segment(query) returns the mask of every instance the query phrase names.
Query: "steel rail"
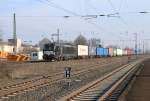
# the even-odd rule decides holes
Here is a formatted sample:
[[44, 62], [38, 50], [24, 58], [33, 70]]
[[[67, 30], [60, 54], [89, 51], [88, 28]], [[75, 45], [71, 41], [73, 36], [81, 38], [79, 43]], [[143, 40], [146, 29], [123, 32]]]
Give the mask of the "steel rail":
[[100, 97], [98, 101], [106, 101], [107, 98], [112, 95], [112, 94], [115, 90], [116, 89], [118, 88], [123, 81], [125, 81], [128, 76], [131, 75], [134, 70], [138, 68], [135, 66], [137, 65], [133, 66], [134, 67], [130, 69], [124, 74], [126, 75], [122, 75], [124, 76], [120, 78], [122, 79], [120, 79], [107, 91], [104, 95]]
[[[65, 73], [63, 72], [60, 72], [56, 73], [52, 75], [48, 75], [40, 76], [36, 78], [29, 80], [28, 80], [14, 84], [8, 85], [9, 86], [0, 87], [0, 91], [3, 90], [16, 87], [17, 86], [18, 88], [19, 84], [21, 87], [23, 83], [24, 86], [25, 84], [35, 82], [44, 78], [46, 78], [50, 79], [58, 75], [62, 75]], [[91, 67], [99, 66], [103, 67], [103, 66], [115, 63], [118, 63], [122, 61], [116, 61], [118, 62], [114, 61], [116, 62], [112, 62], [110, 63], [104, 64], [105, 62], [100, 65], [100, 64], [93, 65], [79, 69], [75, 70], [75, 72], [79, 71], [83, 72], [81, 71], [91, 70], [95, 68], [88, 69]]]
[[[96, 89], [95, 85], [96, 86], [100, 84], [98, 83], [100, 83], [107, 79], [112, 77], [112, 76], [118, 72], [119, 72], [125, 68], [128, 67], [129, 68], [130, 66], [131, 70], [133, 66], [142, 61], [140, 60], [139, 60], [135, 62], [134, 63], [125, 65], [117, 69], [116, 69], [110, 73], [100, 78], [99, 79], [88, 84], [76, 91], [67, 96], [66, 96], [58, 100], [61, 101], [74, 101], [82, 100], [81, 98], [80, 100], [80, 97], [77, 96], [81, 96], [79, 95], [83, 96], [81, 95], [84, 95], [85, 92], [89, 90], [90, 92], [90, 89], [94, 89], [92, 88]], [[89, 100], [88, 97], [86, 100], [90, 101]], [[79, 98], [78, 99], [78, 100], [77, 99], [77, 97]], [[75, 97], [76, 99], [76, 100], [74, 99]]]
[[[24, 92], [32, 90], [39, 87], [50, 85], [54, 83], [55, 82], [57, 82], [65, 78], [63, 76], [64, 73], [59, 73], [57, 74], [56, 74], [52, 76], [45, 77], [40, 79], [30, 81], [18, 84], [17, 86], [17, 84], [15, 85], [3, 88], [1, 88], [0, 93], [0, 97], [2, 98], [6, 98], [10, 96], [14, 96], [20, 93], [24, 93]], [[94, 67], [96, 68], [92, 68], [84, 70], [80, 70], [76, 71], [74, 75], [77, 76], [75, 75], [80, 75], [82, 73], [90, 72], [89, 70], [95, 69], [97, 68], [101, 68], [96, 66], [99, 66], [99, 64], [96, 65], [92, 66], [88, 66], [90, 67]], [[117, 62], [119, 61], [115, 62], [114, 62], [106, 64], [101, 65], [101, 67], [111, 64], [115, 63], [119, 63], [121, 61]], [[55, 79], [50, 78], [52, 77]]]

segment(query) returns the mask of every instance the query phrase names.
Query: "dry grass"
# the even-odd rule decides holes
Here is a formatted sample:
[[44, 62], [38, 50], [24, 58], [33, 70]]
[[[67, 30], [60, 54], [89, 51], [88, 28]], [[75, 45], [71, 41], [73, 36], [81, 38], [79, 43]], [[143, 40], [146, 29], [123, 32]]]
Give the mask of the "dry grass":
[[9, 67], [6, 61], [1, 61], [0, 64], [0, 79], [11, 79], [11, 74], [10, 76], [12, 69], [10, 66]]
[[97, 64], [98, 63], [100, 64], [105, 62], [116, 61], [121, 59], [119, 58], [114, 58], [110, 60], [110, 58], [108, 61], [108, 58], [104, 58], [102, 59], [97, 59], [81, 60], [74, 60], [66, 61], [54, 62], [38, 63], [21, 63], [23, 64], [13, 63], [1, 62], [0, 65], [0, 79], [8, 79], [13, 80], [17, 79], [18, 81], [18, 78], [22, 79], [26, 79], [38, 76], [47, 75], [49, 75], [60, 72], [63, 72], [65, 67], [71, 67], [73, 71], [77, 69], [85, 68], [91, 65]]

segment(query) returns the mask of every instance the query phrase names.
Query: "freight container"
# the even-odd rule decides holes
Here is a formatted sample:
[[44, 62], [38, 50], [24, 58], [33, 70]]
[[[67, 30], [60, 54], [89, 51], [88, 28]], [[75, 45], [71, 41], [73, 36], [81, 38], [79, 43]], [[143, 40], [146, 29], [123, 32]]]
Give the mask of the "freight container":
[[113, 48], [113, 56], [117, 56], [117, 49]]
[[102, 56], [100, 57], [104, 56], [104, 48], [96, 48], [96, 55], [98, 56]]
[[43, 51], [39, 51], [37, 52], [31, 52], [31, 60], [35, 61], [42, 60], [43, 60]]
[[128, 56], [134, 54], [132, 49], [128, 48], [124, 49], [128, 52], [127, 53]]
[[106, 58], [108, 55], [108, 48], [104, 48], [103, 53], [103, 54]]
[[[61, 57], [66, 60], [71, 59], [77, 56], [77, 53], [76, 46], [70, 45], [62, 45], [61, 48], [61, 52], [59, 53], [61, 53]], [[58, 53], [57, 53], [58, 57], [60, 54]], [[56, 54], [55, 53], [55, 55], [56, 55]]]
[[127, 54], [127, 50], [123, 49], [122, 51], [122, 55], [126, 56]]
[[78, 45], [78, 56], [88, 56], [88, 46], [84, 45]]
[[122, 56], [122, 49], [117, 49], [117, 56]]
[[92, 57], [96, 56], [96, 47], [94, 47], [90, 46], [89, 49], [89, 56], [93, 56]]
[[113, 48], [108, 48], [109, 56], [112, 57], [113, 55]]

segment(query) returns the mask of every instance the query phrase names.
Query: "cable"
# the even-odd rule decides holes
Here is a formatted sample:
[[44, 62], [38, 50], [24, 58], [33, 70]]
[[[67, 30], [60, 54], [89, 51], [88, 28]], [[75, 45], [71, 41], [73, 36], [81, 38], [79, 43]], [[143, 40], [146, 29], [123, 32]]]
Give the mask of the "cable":
[[[58, 4], [56, 4], [48, 0], [46, 0], [48, 2], [48, 4], [46, 3], [48, 5], [52, 7], [62, 10], [68, 13], [74, 15], [74, 16], [82, 16], [76, 13], [71, 11], [60, 6]], [[98, 30], [100, 29], [110, 34], [112, 34], [118, 37], [118, 35], [115, 34], [113, 32], [111, 32], [92, 22], [91, 22], [87, 19], [82, 18], [84, 16], [80, 17], [81, 19], [84, 19], [84, 21], [86, 21], [88, 23], [96, 27], [95, 28], [97, 28]], [[112, 2], [110, 0], [109, 1], [113, 7], [114, 9], [116, 8], [113, 6]], [[40, 2], [45, 4], [45, 2], [41, 1], [41, 0], [37, 0], [40, 1]], [[125, 24], [125, 21], [121, 18], [122, 20], [121, 21]], [[114, 14], [119, 14], [118, 12]], [[96, 18], [97, 18], [97, 15], [96, 15]], [[89, 15], [85, 16], [86, 17]], [[126, 23], [127, 26], [127, 23]], [[115, 11], [115, 10], [114, 10]], [[90, 16], [90, 15], [89, 16]], [[95, 15], [94, 15], [95, 16]], [[124, 22], [123, 21], [124, 21]]]
[[120, 0], [120, 4], [118, 9], [119, 13], [122, 7], [122, 4], [124, 0]]
[[[26, 15], [28, 16], [21, 16], [17, 15], [17, 17], [38, 17], [36, 18], [40, 17], [38, 18], [43, 17], [48, 17], [46, 18], [53, 17], [60, 17], [65, 18], [74, 17], [78, 17], [76, 16], [70, 16], [66, 15], [64, 16], [38, 16], [40, 15], [36, 16], [37, 15], [31, 16]], [[11, 16], [0, 16], [1, 17], [13, 17]]]
[[[116, 9], [112, 2], [110, 1], [112, 0], [107, 0], [111, 6], [113, 11], [116, 12], [117, 10]], [[117, 12], [117, 13], [118, 13], [119, 12]]]
[[[112, 2], [110, 1], [112, 0], [108, 0], [108, 1], [112, 7], [114, 12], [115, 10], [116, 12], [116, 9]], [[107, 17], [116, 17], [118, 16], [113, 16], [120, 13], [117, 13], [119, 12], [112, 14], [108, 14]], [[122, 21], [122, 23], [126, 25], [127, 27], [128, 25], [119, 15], [118, 18]], [[90, 4], [92, 3], [89, 4], [89, 2], [87, 2], [90, 6], [91, 5], [90, 7], [96, 11], [98, 10], [94, 7], [92, 7], [94, 6]], [[123, 0], [121, 0], [119, 9], [120, 11], [121, 7]], [[97, 13], [99, 13], [98, 11]], [[117, 37], [118, 37], [118, 36], [117, 35]]]
[[126, 4], [126, 7], [129, 8], [128, 3], [128, 2], [129, 1], [125, 0]]
[[[112, 0], [108, 0], [108, 1], [110, 4], [110, 5], [115, 13], [116, 11], [119, 16], [120, 14], [116, 9], [112, 2], [110, 1]], [[129, 26], [121, 16], [119, 18], [121, 22], [125, 25], [130, 29], [132, 27], [129, 27]]]
[[101, 12], [98, 12], [97, 8], [96, 8], [90, 3], [88, 2], [91, 0], [87, 1], [87, 3], [95, 12], [99, 14]]
[[[76, 16], [81, 16], [78, 14], [73, 12], [62, 7], [58, 5], [57, 5], [54, 3], [48, 0], [44, 0], [50, 3], [47, 4], [50, 5], [50, 6], [55, 8], [60, 9], [68, 13]], [[39, 1], [42, 3], [44, 3], [43, 0], [36, 0]]]
[[[46, 3], [46, 4], [50, 6], [64, 11], [75, 16], [81, 16], [81, 15], [78, 14], [69, 10], [62, 7], [57, 4], [54, 3], [48, 0], [44, 0], [47, 1], [49, 3]], [[107, 30], [101, 27], [94, 23], [89, 21], [89, 20], [84, 19], [83, 16], [81, 17], [79, 17], [88, 23], [95, 26], [97, 29], [100, 29], [108, 33], [113, 33], [111, 32], [110, 32]], [[45, 2], [43, 2], [43, 0], [38, 0], [36, 1], [40, 1], [40, 2], [45, 4]], [[87, 14], [86, 18], [88, 16]]]
[[[92, 3], [87, 2], [90, 6], [90, 7], [96, 11], [98, 13], [99, 13], [97, 9], [92, 5], [90, 4]], [[113, 17], [113, 14], [107, 14], [107, 17]], [[117, 34], [116, 36], [118, 37]], [[115, 16], [114, 15], [114, 17], [115, 17]]]

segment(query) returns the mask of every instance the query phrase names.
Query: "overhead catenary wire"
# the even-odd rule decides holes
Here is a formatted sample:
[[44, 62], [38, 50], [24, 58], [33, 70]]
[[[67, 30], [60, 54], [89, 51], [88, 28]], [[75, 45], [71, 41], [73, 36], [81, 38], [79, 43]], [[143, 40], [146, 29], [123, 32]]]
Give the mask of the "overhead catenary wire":
[[52, 2], [48, 0], [44, 0], [44, 1], [42, 0], [36, 0], [38, 1], [45, 4], [47, 2], [43, 2], [46, 1], [49, 2], [47, 4], [52, 7], [63, 10], [63, 11], [76, 16], [80, 16], [80, 15], [71, 11], [60, 6], [55, 4], [55, 3]]
[[[52, 2], [48, 0], [43, 0], [46, 1], [47, 1], [47, 2], [42, 2], [44, 1], [42, 0], [37, 0], [43, 3], [46, 3], [47, 4], [48, 1], [48, 3], [49, 7], [50, 6], [64, 11], [72, 15], [76, 16], [80, 16], [81, 19], [83, 19], [88, 23], [94, 26], [95, 26], [95, 28], [102, 31], [103, 29], [103, 31], [108, 33], [111, 34], [116, 35], [118, 38], [118, 35], [114, 34], [114, 33], [107, 30], [103, 28], [97, 24], [90, 21], [89, 19], [96, 18], [99, 16], [102, 16], [113, 17], [113, 16], [116, 17], [116, 16], [114, 16], [116, 14], [116, 15], [120, 15], [120, 14], [118, 11], [117, 13], [115, 12], [114, 15], [113, 14], [101, 15], [89, 15], [81, 16], [81, 15], [67, 9], [66, 9], [59, 5], [54, 3], [55, 2]], [[127, 28], [130, 28], [123, 18], [122, 17], [118, 17], [121, 21], [121, 22], [127, 26], [129, 27]], [[108, 1], [112, 4], [110, 5], [114, 7], [111, 8], [115, 9], [113, 10], [116, 11], [115, 7], [111, 1], [111, 0]], [[90, 18], [85, 18], [88, 17]]]
[[[38, 17], [40, 18], [43, 17], [47, 18], [45, 17], [49, 18], [53, 18], [54, 17], [54, 18], [59, 17], [65, 18], [72, 17], [79, 17], [77, 16], [73, 16], [67, 15], [61, 16], [46, 16], [34, 15], [33, 16], [29, 15], [15, 15], [18, 17], [28, 17], [26, 18], [31, 17], [32, 18], [33, 17], [37, 18], [35, 17], [39, 18]], [[1, 17], [11, 17], [13, 16], [5, 15], [4, 16], [0, 16]]]
[[[100, 13], [98, 12], [99, 10], [96, 9], [91, 3], [89, 3], [88, 1], [87, 2], [93, 10], [95, 10], [96, 13]], [[108, 17], [119, 17], [119, 16], [114, 16], [119, 13], [114, 13], [114, 14], [107, 14], [106, 16]], [[113, 7], [113, 4], [111, 3]], [[117, 37], [119, 37], [116, 35]], [[110, 2], [112, 2], [110, 1]]]
[[[81, 17], [81, 19], [85, 20], [86, 22], [94, 26], [96, 29], [103, 31], [112, 35], [115, 35], [116, 37], [120, 37], [112, 32], [103, 28], [100, 26], [99, 25], [88, 20], [88, 19], [91, 19], [91, 18], [82, 18], [82, 17], [84, 17], [84, 16]], [[76, 16], [81, 16], [81, 15], [77, 14], [75, 12], [73, 12], [64, 8], [64, 9], [60, 9], [63, 8], [63, 7], [60, 6], [60, 8], [58, 4], [55, 4], [55, 3], [51, 3], [57, 5], [57, 9], [63, 10], [64, 11], [64, 9], [65, 9], [65, 13], [66, 11], [69, 11], [69, 12], [66, 12], [70, 14], [69, 12], [72, 12], [71, 14], [74, 15], [75, 14]], [[95, 18], [97, 18], [97, 16], [103, 16], [103, 15], [87, 15], [85, 17], [87, 17], [90, 16], [94, 18], [95, 17]], [[107, 16], [107, 17], [116, 17], [116, 16], [113, 16], [113, 14], [107, 14], [107, 15], [104, 15], [104, 16]], [[49, 0], [45, 0], [49, 2], [51, 2]], [[51, 5], [49, 5], [49, 3], [48, 4], [50, 7]], [[54, 7], [53, 5], [52, 7]], [[43, 3], [43, 0], [42, 3]], [[41, 0], [40, 0], [41, 1]], [[94, 16], [94, 17], [93, 17]], [[95, 16], [96, 16], [96, 17]]]
[[128, 2], [129, 1], [125, 0], [126, 6], [128, 9]]
[[[132, 28], [128, 25], [127, 21], [126, 23], [122, 16], [121, 17], [120, 15], [120, 14], [116, 8], [111, 1], [112, 0], [107, 0], [110, 5], [115, 13], [118, 14], [120, 17], [118, 17], [122, 23], [128, 27], [128, 28]], [[116, 12], [117, 12], [118, 13], [116, 13]]]
[[118, 9], [119, 13], [122, 7], [123, 1], [125, 0], [120, 0], [120, 4]]
[[[108, 0], [108, 1], [110, 4], [112, 8], [112, 10], [116, 13], [111, 14], [107, 14], [107, 17], [110, 17], [108, 16], [113, 17], [118, 17], [124, 25], [126, 25], [129, 29], [130, 27], [126, 21], [120, 16], [120, 13], [124, 0], [120, 0], [120, 4], [118, 10], [119, 11], [117, 11], [115, 6], [113, 4], [111, 0]], [[146, 13], [148, 12], [144, 12], [138, 11], [140, 12], [126, 12], [127, 15], [128, 14], [135, 14], [142, 13]], [[98, 13], [96, 8], [94, 7], [92, 6], [94, 5], [90, 6], [91, 4], [90, 2], [89, 6], [93, 9], [96, 10], [94, 11]], [[121, 14], [124, 14], [125, 12], [121, 12]], [[127, 0], [125, 0], [126, 2], [127, 4]], [[87, 3], [89, 3], [88, 0]], [[114, 16], [117, 15], [119, 16]], [[89, 0], [89, 1], [90, 1], [91, 0]], [[118, 37], [118, 36], [117, 35], [117, 37]]]
[[119, 12], [113, 4], [111, 0], [107, 0], [111, 7], [115, 15], [116, 14], [120, 16], [118, 17], [122, 23], [126, 26], [128, 26], [126, 27], [130, 29], [131, 28], [128, 24], [127, 22], [126, 24], [126, 22], [122, 17], [120, 14], [120, 10]]
[[112, 8], [112, 9], [115, 13], [119, 13], [115, 11], [117, 11], [115, 7], [111, 1], [112, 0], [107, 0]]
[[[107, 14], [107, 17], [116, 17], [120, 18], [120, 16], [116, 16], [114, 15], [119, 15], [119, 12], [117, 12], [113, 14]], [[112, 2], [109, 0], [107, 1], [109, 1], [114, 11], [116, 11], [114, 9], [116, 9]], [[119, 9], [120, 11], [121, 7], [123, 0], [121, 0]], [[121, 17], [122, 22], [127, 25], [127, 24]], [[97, 11], [95, 7], [94, 6], [94, 10], [96, 10]], [[93, 6], [92, 7], [93, 9]]]
[[[120, 17], [120, 20], [130, 29], [132, 28], [128, 26], [128, 25], [122, 17]], [[137, 50], [137, 33], [133, 33], [136, 34], [135, 43], [135, 50]], [[114, 12], [115, 11], [117, 10], [115, 9], [113, 5], [112, 7], [113, 4], [111, 2], [110, 6], [111, 4], [112, 8], [114, 8]], [[148, 13], [146, 12], [138, 12], [141, 13]], [[134, 28], [136, 29], [135, 25]], [[107, 0], [110, 1], [112, 0]], [[110, 3], [110, 2], [109, 1], [109, 3]], [[119, 15], [120, 15], [120, 14], [119, 13]]]
[[[113, 10], [115, 13], [111, 14], [107, 14], [107, 17], [117, 17], [121, 19], [119, 20], [123, 21], [121, 22], [127, 26], [129, 25], [121, 18], [119, 14], [120, 12], [115, 12], [116, 10], [116, 9], [112, 2], [110, 1], [112, 0], [108, 0], [110, 4], [113, 9]], [[121, 9], [121, 5], [122, 7], [123, 0], [121, 0], [120, 3], [119, 9], [118, 10], [120, 11]], [[93, 10], [94, 9], [97, 13], [100, 13], [96, 11], [99, 11], [94, 7], [92, 6], [94, 5], [90, 6]], [[88, 0], [87, 3], [89, 3]], [[91, 3], [89, 4], [91, 5]]]
[[103, 11], [96, 10], [98, 9], [91, 4], [93, 3], [90, 3], [91, 0], [85, 2], [89, 5], [90, 9], [91, 7], [96, 13], [100, 14], [99, 13]]
[[[108, 14], [105, 16], [110, 17], [119, 17], [120, 19], [119, 13], [117, 12], [112, 14]], [[90, 6], [91, 8], [95, 10], [95, 12], [99, 13], [97, 9], [94, 7], [92, 6], [94, 5]], [[110, 3], [113, 8], [114, 11], [115, 8], [112, 2], [109, 0]], [[124, 20], [123, 22], [125, 24], [126, 24]], [[87, 3], [89, 3], [88, 0]], [[92, 3], [88, 4], [91, 5], [91, 4]], [[116, 36], [118, 37], [117, 34]], [[121, 6], [121, 5], [120, 4], [120, 6]]]
[[[42, 1], [44, 0], [38, 0], [36, 1], [40, 1], [40, 2], [48, 5], [55, 8], [62, 10], [65, 12], [75, 16], [82, 16], [82, 17], [80, 17], [82, 19], [88, 23], [95, 26], [95, 28], [97, 28], [99, 30], [106, 32], [110, 34], [110, 33], [113, 34], [113, 32], [111, 32], [94, 23], [84, 18], [83, 19], [83, 16], [67, 9], [64, 8], [57, 4], [55, 4], [55, 3], [48, 0], [46, 0]], [[88, 16], [84, 16], [86, 17], [87, 17], [91, 15], [86, 15]], [[44, 1], [46, 1], [47, 1], [47, 3], [45, 2]], [[95, 16], [94, 14], [93, 16]], [[99, 16], [101, 16], [100, 14]]]
[[[118, 13], [120, 16], [120, 18], [119, 18], [122, 23], [127, 26], [127, 28], [131, 29], [132, 28], [137, 29], [136, 25], [132, 26], [128, 24], [120, 14], [126, 14], [125, 13], [121, 12], [121, 13], [120, 12]], [[134, 11], [130, 12], [126, 12], [127, 15], [128, 14], [144, 14], [149, 12], [147, 11], [142, 11], [134, 12], [136, 11], [132, 12]], [[115, 7], [111, 1], [112, 0], [108, 0], [111, 6], [114, 10], [116, 12], [118, 12]], [[127, 0], [125, 0], [126, 2], [127, 7], [128, 9], [128, 5]]]

